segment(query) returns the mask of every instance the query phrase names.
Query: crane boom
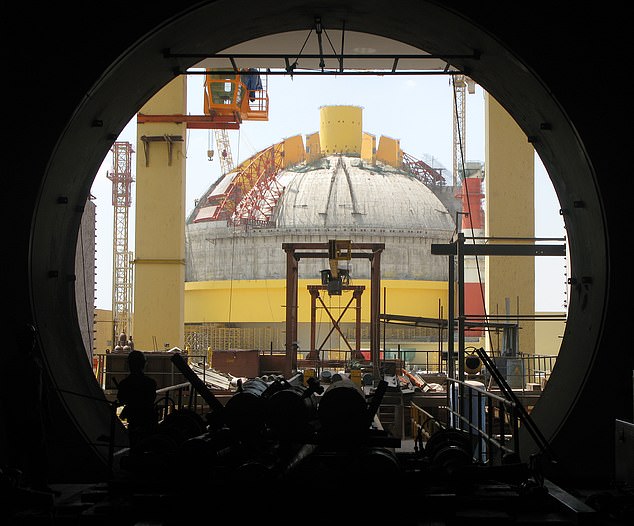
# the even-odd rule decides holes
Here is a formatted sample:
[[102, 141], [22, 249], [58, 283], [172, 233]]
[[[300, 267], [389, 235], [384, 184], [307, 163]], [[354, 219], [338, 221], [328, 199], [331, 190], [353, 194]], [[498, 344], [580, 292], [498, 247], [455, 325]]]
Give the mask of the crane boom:
[[466, 117], [465, 104], [465, 88], [466, 84], [464, 75], [458, 75], [453, 78], [454, 86], [454, 98], [453, 141], [453, 186], [455, 187], [458, 182], [458, 174], [462, 172], [461, 167], [464, 161], [466, 154], [464, 135]]
[[230, 143], [227, 131], [226, 129], [215, 129], [215, 137], [221, 168], [221, 176], [234, 170], [235, 167], [232, 155]]
[[453, 141], [453, 178], [452, 182], [454, 187], [458, 184], [458, 174], [462, 173], [464, 164], [466, 160], [466, 92], [468, 86], [469, 93], [473, 93], [474, 87], [474, 81], [464, 75], [457, 75], [453, 77], [454, 93], [454, 98]]

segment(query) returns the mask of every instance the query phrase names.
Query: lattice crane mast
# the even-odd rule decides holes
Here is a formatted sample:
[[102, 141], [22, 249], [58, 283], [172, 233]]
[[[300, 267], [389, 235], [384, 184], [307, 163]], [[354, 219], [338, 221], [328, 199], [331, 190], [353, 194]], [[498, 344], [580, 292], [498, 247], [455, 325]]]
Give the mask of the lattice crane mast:
[[467, 87], [470, 94], [474, 92], [474, 81], [464, 75], [455, 75], [453, 78], [454, 89], [453, 130], [453, 184], [454, 188], [458, 183], [458, 175], [463, 171], [462, 167], [466, 157], [466, 99]]
[[128, 238], [129, 210], [132, 200], [132, 190], [131, 158], [133, 152], [131, 142], [115, 142], [111, 150], [113, 154], [113, 171], [106, 174], [112, 182], [112, 204], [114, 208], [113, 235], [112, 305], [113, 327], [113, 342], [117, 341], [120, 334], [130, 335], [132, 320], [132, 307], [133, 259], [132, 252], [128, 250]]
[[232, 155], [230, 143], [227, 131], [226, 129], [214, 129], [217, 150], [221, 168], [221, 175], [224, 175], [234, 170], [235, 167]]

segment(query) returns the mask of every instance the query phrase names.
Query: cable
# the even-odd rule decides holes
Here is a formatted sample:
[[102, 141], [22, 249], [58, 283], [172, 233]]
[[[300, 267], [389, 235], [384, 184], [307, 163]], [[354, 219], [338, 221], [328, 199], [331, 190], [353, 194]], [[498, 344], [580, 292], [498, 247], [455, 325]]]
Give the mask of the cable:
[[[460, 126], [460, 120], [458, 119], [457, 96], [455, 81], [455, 77], [451, 77], [451, 81], [453, 89], [454, 111], [456, 118], [456, 126], [458, 137], [458, 141], [460, 149], [460, 163], [462, 170], [462, 185], [463, 189], [466, 193], [467, 198], [468, 218], [470, 224], [472, 244], [476, 244], [473, 225], [473, 215], [471, 209], [471, 202], [468, 185], [465, 184], [465, 178], [466, 170], [464, 158], [464, 149], [462, 133]], [[475, 255], [475, 260], [482, 305], [485, 317], [487, 315], [485, 298], [481, 273], [478, 255]], [[493, 349], [493, 344], [491, 332], [486, 330], [489, 341], [490, 348]], [[459, 227], [456, 220], [456, 232]]]
[[231, 323], [232, 307], [233, 283], [234, 260], [235, 250], [235, 234], [236, 228], [234, 223], [231, 241], [231, 254], [230, 277], [230, 283], [229, 300], [228, 323]]
[[272, 323], [276, 323], [277, 319], [276, 321], [275, 315], [273, 311], [271, 302], [269, 285], [268, 283], [268, 279], [264, 278], [265, 287], [265, 291], [268, 305]]

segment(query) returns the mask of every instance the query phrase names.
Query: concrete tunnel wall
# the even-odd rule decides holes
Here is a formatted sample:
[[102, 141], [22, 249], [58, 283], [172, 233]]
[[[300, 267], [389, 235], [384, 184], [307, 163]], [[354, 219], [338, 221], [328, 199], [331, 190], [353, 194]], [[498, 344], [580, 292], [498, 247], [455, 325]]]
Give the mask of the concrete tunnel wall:
[[[34, 62], [25, 49], [13, 49], [9, 70], [20, 75], [20, 90], [13, 93], [7, 121], [19, 124], [21, 137], [33, 136], [33, 120], [24, 118], [24, 111], [38, 115], [36, 141], [17, 140], [8, 159], [10, 224], [13, 230], [12, 256], [7, 263], [12, 328], [31, 321], [37, 326], [44, 355], [49, 414], [51, 473], [54, 477], [94, 477], [103, 474], [108, 450], [99, 440], [108, 428], [110, 414], [86, 361], [78, 327], [74, 297], [74, 250], [81, 217], [79, 208], [88, 195], [93, 176], [117, 136], [136, 110], [174, 76], [174, 68], [184, 69], [195, 61], [165, 58], [162, 51], [215, 52], [243, 40], [274, 32], [311, 28], [315, 11], [321, 11], [323, 24], [335, 26], [345, 17], [346, 28], [394, 38], [434, 53], [480, 54], [478, 58], [452, 59], [508, 110], [531, 140], [550, 174], [562, 207], [573, 262], [569, 320], [555, 373], [532, 415], [562, 458], [558, 475], [579, 482], [591, 476], [609, 479], [612, 465], [614, 418], [632, 419], [632, 355], [619, 342], [623, 319], [619, 298], [626, 269], [618, 244], [622, 225], [618, 212], [628, 206], [614, 178], [623, 150], [617, 131], [621, 105], [608, 83], [594, 83], [591, 96], [585, 88], [570, 89], [576, 74], [593, 65], [609, 69], [618, 65], [587, 40], [585, 27], [588, 23], [606, 39], [619, 39], [619, 13], [554, 13], [534, 3], [516, 21], [496, 6], [395, 2], [387, 12], [381, 2], [365, 1], [325, 2], [283, 0], [273, 5], [251, 2], [249, 6], [218, 2], [155, 3], [150, 10], [118, 1], [90, 23], [74, 24], [71, 16], [49, 28], [53, 7], [43, 6], [35, 14], [18, 5], [10, 6], [6, 19], [28, 23], [45, 47], [56, 41], [56, 60]], [[15, 426], [20, 412], [5, 411], [14, 401], [4, 394], [3, 424]], [[7, 388], [25, 386], [3, 366]], [[8, 366], [14, 345], [2, 352]], [[587, 104], [590, 96], [610, 104]], [[585, 430], [591, 413], [593, 431]], [[109, 29], [98, 35], [95, 26]]]

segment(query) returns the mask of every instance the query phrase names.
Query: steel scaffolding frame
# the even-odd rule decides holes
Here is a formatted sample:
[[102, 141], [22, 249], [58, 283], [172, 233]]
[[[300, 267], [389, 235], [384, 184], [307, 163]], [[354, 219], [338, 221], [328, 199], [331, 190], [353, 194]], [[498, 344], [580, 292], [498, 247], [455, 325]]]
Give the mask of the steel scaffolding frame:
[[113, 344], [117, 341], [118, 335], [123, 333], [129, 335], [132, 327], [132, 290], [133, 278], [132, 253], [128, 248], [129, 209], [132, 201], [131, 189], [133, 180], [131, 172], [131, 159], [133, 151], [131, 143], [127, 142], [115, 142], [111, 150], [113, 154], [113, 172], [107, 173], [107, 177], [112, 181], [112, 204], [114, 208], [113, 235], [112, 303], [113, 329]]

